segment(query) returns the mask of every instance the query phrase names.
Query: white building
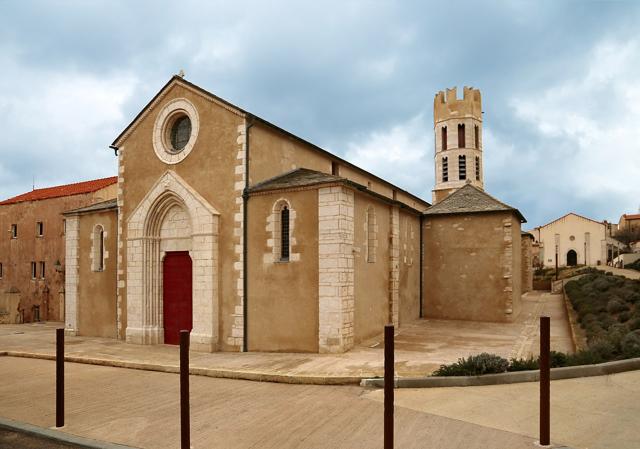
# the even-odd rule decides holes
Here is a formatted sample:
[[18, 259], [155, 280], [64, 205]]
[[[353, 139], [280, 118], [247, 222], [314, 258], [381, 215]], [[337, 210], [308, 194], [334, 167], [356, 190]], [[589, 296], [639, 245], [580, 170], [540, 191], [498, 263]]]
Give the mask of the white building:
[[574, 213], [569, 213], [551, 222], [536, 228], [531, 232], [540, 246], [540, 254], [539, 258], [545, 267], [554, 267], [556, 263], [556, 254], [558, 266], [591, 265], [606, 264], [619, 254], [625, 245], [609, 236], [605, 223], [587, 218]]

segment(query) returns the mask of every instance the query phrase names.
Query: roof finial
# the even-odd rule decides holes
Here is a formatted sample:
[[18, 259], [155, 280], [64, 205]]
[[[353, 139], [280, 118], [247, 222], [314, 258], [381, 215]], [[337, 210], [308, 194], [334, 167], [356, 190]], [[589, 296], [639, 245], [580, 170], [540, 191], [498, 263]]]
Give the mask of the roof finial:
[[183, 69], [180, 69], [179, 73], [178, 74], [179, 77], [183, 78], [185, 77], [185, 73]]

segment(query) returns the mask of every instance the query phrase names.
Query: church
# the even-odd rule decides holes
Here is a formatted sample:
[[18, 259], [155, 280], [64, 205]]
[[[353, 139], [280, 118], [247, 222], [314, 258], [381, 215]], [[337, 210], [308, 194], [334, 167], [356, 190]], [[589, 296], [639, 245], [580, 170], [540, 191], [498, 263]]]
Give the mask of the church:
[[530, 271], [529, 239], [521, 234], [522, 213], [484, 193], [481, 96], [478, 90], [464, 87], [463, 98], [457, 98], [456, 88], [435, 94], [434, 115], [436, 183], [431, 203], [175, 75], [110, 145], [118, 159], [117, 199], [65, 212], [66, 226], [65, 328], [68, 335], [108, 336], [136, 344], [177, 344], [179, 329], [191, 329], [191, 349], [199, 351], [265, 351], [339, 353], [381, 333], [385, 323], [401, 325], [423, 318], [509, 322], [517, 316]]

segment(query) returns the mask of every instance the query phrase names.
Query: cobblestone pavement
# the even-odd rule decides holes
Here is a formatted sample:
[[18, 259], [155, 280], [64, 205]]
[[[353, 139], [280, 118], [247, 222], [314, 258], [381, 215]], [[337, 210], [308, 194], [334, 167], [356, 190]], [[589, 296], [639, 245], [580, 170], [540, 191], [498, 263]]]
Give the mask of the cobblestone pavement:
[[[191, 410], [192, 448], [197, 449], [221, 448], [228, 449], [244, 448], [277, 449], [301, 448], [360, 449], [382, 448], [383, 439], [383, 411], [381, 403], [367, 398], [360, 387], [345, 386], [288, 385], [191, 376]], [[80, 364], [66, 363], [66, 403], [65, 432], [89, 438], [146, 448], [160, 449], [179, 448], [179, 375]], [[534, 438], [396, 406], [396, 448], [408, 449], [531, 449], [534, 443]], [[0, 416], [44, 427], [51, 426], [55, 418], [54, 377], [55, 365], [52, 361], [7, 357], [0, 357]]]

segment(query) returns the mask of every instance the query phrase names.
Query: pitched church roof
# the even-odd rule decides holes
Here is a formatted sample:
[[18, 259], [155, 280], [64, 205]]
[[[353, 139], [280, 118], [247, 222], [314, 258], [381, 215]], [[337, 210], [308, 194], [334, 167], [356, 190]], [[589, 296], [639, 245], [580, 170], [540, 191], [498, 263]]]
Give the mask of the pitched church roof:
[[251, 193], [291, 188], [304, 187], [321, 184], [348, 181], [344, 178], [304, 168], [299, 168], [256, 184], [249, 189]]
[[513, 211], [519, 218], [523, 224], [526, 220], [519, 210], [497, 200], [485, 192], [470, 184], [465, 185], [438, 203], [426, 210], [423, 215], [469, 214], [467, 213], [481, 213], [505, 211]]
[[387, 203], [396, 205], [404, 209], [410, 210], [417, 214], [421, 214], [423, 212], [398, 201], [387, 197], [371, 190], [367, 187], [346, 178], [317, 171], [305, 168], [299, 168], [258, 183], [248, 189], [249, 194], [255, 194], [275, 191], [287, 189], [294, 189], [324, 185], [345, 185], [361, 192], [379, 199]]
[[70, 215], [88, 213], [108, 210], [112, 210], [117, 209], [117, 199], [114, 198], [106, 201], [93, 204], [88, 206], [75, 209], [64, 212], [63, 211], [63, 215]]
[[110, 177], [70, 184], [51, 187], [38, 189], [16, 196], [0, 202], [0, 205], [6, 205], [29, 201], [34, 201], [60, 197], [94, 192], [111, 185], [117, 183], [117, 177]]

